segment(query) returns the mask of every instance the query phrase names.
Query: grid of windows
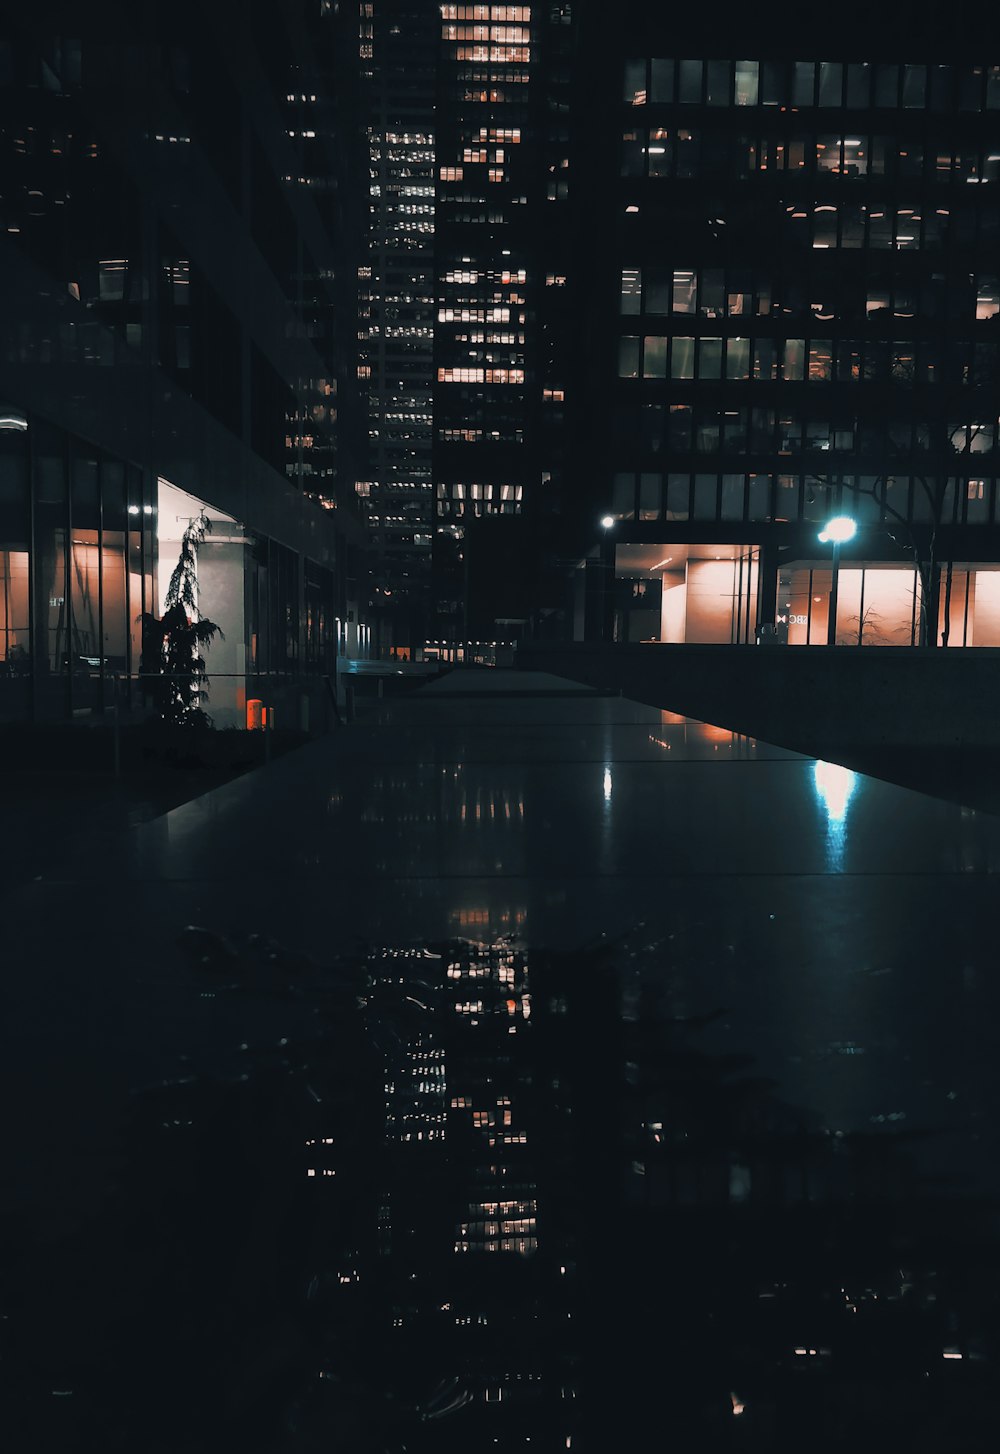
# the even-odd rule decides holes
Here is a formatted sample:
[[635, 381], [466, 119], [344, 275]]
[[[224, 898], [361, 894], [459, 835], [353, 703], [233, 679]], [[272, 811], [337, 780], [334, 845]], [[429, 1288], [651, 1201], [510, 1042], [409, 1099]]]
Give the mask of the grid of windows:
[[1000, 109], [1000, 65], [935, 65], [862, 61], [706, 60], [638, 59], [625, 62], [623, 101], [632, 106], [662, 103], [684, 105], [763, 107], [788, 110], [806, 108], [891, 109], [975, 112], [987, 109]]
[[445, 5], [441, 7], [441, 90], [451, 103], [441, 109], [438, 203], [443, 245], [437, 281], [435, 351], [435, 512], [439, 527], [434, 544], [441, 631], [456, 629], [444, 619], [459, 616], [464, 593], [464, 519], [521, 513], [529, 470], [524, 451], [523, 391], [527, 383], [528, 250], [520, 231], [514, 231], [531, 190], [534, 158], [523, 144], [528, 119], [529, 81], [535, 72], [534, 20], [531, 6]]
[[620, 311], [623, 317], [684, 315], [712, 320], [757, 318], [804, 318], [826, 322], [836, 319], [947, 318], [953, 322], [987, 321], [1000, 315], [1000, 276], [995, 266], [951, 275], [899, 273], [892, 264], [869, 260], [862, 272], [818, 272], [814, 278], [798, 270], [791, 273], [744, 263], [736, 267], [655, 266], [622, 268]]
[[910, 406], [912, 401], [902, 396], [894, 413], [887, 413], [882, 396], [861, 400], [864, 412], [853, 412], [828, 399], [826, 412], [809, 410], [801, 393], [792, 395], [789, 403], [750, 406], [737, 403], [735, 397], [693, 389], [683, 395], [671, 395], [668, 403], [620, 404], [615, 428], [631, 454], [643, 456], [716, 453], [783, 457], [804, 455], [829, 456], [852, 456], [890, 462], [912, 455], [915, 468], [950, 472], [960, 468], [973, 475], [995, 471], [1000, 455], [997, 445], [997, 425], [988, 416], [992, 411], [987, 401], [982, 420], [972, 421], [930, 416], [922, 419]]
[[871, 381], [932, 382], [942, 380], [972, 388], [988, 386], [997, 375], [1000, 347], [997, 339], [954, 341], [906, 339], [848, 339], [827, 337], [766, 337], [690, 335], [626, 334], [619, 341], [619, 378], [672, 380], [840, 383]]
[[942, 185], [941, 201], [948, 201], [948, 187], [994, 183], [1000, 180], [1000, 131], [980, 144], [953, 142], [947, 138], [934, 145], [926, 145], [920, 133], [897, 132], [892, 135], [864, 130], [856, 125], [841, 132], [809, 130], [794, 118], [785, 117], [782, 129], [731, 132], [690, 125], [629, 126], [622, 131], [621, 175], [626, 178], [692, 178], [704, 176], [719, 180], [740, 180], [755, 176], [814, 177], [840, 183], [857, 182], [868, 185], [850, 190], [851, 197], [879, 195], [886, 183], [927, 181]]
[[[615, 514], [634, 520], [807, 521], [822, 519], [836, 503], [863, 520], [913, 520], [960, 526], [993, 521], [1000, 463], [992, 399], [1000, 367], [1000, 278], [996, 262], [1000, 238], [1000, 116], [1000, 66], [662, 59], [625, 62], [620, 194], [625, 199], [618, 307]], [[739, 177], [747, 185], [723, 191], [708, 218], [697, 180]], [[696, 238], [679, 244], [678, 216]]]
[[937, 483], [925, 476], [829, 473], [818, 464], [819, 473], [806, 468], [791, 472], [716, 472], [711, 470], [619, 471], [613, 478], [611, 512], [617, 520], [688, 522], [824, 522], [837, 513], [848, 513], [862, 524], [897, 524], [900, 516], [929, 523], [935, 515], [940, 525], [1000, 524], [1000, 494], [996, 479], [949, 477], [937, 498]]

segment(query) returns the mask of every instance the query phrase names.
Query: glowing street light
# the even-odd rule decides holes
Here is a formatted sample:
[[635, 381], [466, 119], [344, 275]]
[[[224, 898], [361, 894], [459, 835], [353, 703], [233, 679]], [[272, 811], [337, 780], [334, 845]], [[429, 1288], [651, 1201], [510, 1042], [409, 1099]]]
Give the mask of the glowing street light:
[[840, 553], [842, 544], [853, 539], [857, 532], [857, 522], [851, 517], [842, 515], [832, 518], [818, 535], [818, 539], [824, 543], [832, 542], [832, 574], [828, 621], [828, 646], [836, 645], [836, 633], [840, 559]]
[[600, 521], [602, 528], [606, 530], [612, 528], [615, 523], [614, 517], [610, 515], [604, 515]]
[[849, 516], [838, 516], [833, 518], [828, 522], [817, 538], [822, 542], [833, 542], [837, 544], [841, 544], [853, 538], [857, 531], [857, 522]]

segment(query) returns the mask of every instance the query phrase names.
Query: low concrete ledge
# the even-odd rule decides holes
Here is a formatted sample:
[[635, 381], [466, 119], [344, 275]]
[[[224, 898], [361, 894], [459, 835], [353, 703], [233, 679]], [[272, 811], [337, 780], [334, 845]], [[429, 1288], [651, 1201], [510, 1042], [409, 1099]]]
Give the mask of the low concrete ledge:
[[517, 668], [549, 673], [817, 755], [881, 749], [959, 749], [970, 752], [1000, 749], [1000, 649], [863, 648], [563, 644], [528, 643], [518, 649]]

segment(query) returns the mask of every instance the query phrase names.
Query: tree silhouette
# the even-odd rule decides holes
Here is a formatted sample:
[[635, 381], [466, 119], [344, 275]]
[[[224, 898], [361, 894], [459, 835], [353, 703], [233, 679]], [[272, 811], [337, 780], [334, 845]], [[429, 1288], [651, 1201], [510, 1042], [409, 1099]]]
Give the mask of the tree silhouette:
[[211, 718], [201, 705], [208, 697], [208, 678], [202, 649], [208, 649], [216, 636], [223, 636], [220, 626], [200, 614], [198, 600], [197, 553], [212, 526], [203, 512], [189, 523], [182, 536], [179, 557], [168, 583], [163, 617], [159, 619], [151, 613], [143, 614], [143, 652], [141, 674], [159, 676], [162, 680], [152, 682], [151, 695], [163, 720], [174, 726], [211, 726]]
[[848, 618], [848, 623], [852, 625], [852, 630], [848, 633], [838, 635], [837, 644], [844, 645], [888, 645], [899, 644], [891, 639], [908, 630], [908, 627], [896, 627], [887, 632], [882, 627], [883, 615], [871, 606], [866, 606], [862, 615], [855, 615]]
[[[875, 502], [891, 528], [885, 529], [891, 540], [902, 543], [912, 556], [919, 581], [919, 645], [938, 646], [937, 621], [941, 618], [940, 646], [949, 645], [954, 562], [950, 553], [942, 562], [939, 536], [942, 528], [954, 523], [957, 507], [957, 493], [966, 476], [960, 473], [961, 463], [975, 451], [977, 441], [984, 437], [984, 424], [952, 427], [939, 421], [927, 425], [925, 452], [929, 457], [926, 470], [919, 470], [913, 457], [902, 459], [899, 473], [913, 479], [915, 499], [922, 498], [924, 518], [916, 521], [895, 506], [888, 497], [897, 475], [890, 466], [867, 487], [855, 479], [853, 490]], [[810, 476], [810, 483], [826, 488], [831, 483], [826, 477]], [[954, 436], [959, 433], [966, 437], [959, 444]]]

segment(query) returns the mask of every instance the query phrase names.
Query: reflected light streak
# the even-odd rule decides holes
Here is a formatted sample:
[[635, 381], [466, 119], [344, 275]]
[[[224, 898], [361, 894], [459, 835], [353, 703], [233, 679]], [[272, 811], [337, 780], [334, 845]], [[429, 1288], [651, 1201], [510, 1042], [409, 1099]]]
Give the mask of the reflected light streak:
[[814, 765], [815, 790], [826, 812], [831, 825], [842, 824], [846, 816], [848, 805], [856, 785], [857, 773], [840, 765], [818, 761]]
[[603, 792], [605, 802], [611, 802], [613, 785], [612, 780], [612, 774], [610, 768], [606, 766], [604, 771], [603, 782]]

